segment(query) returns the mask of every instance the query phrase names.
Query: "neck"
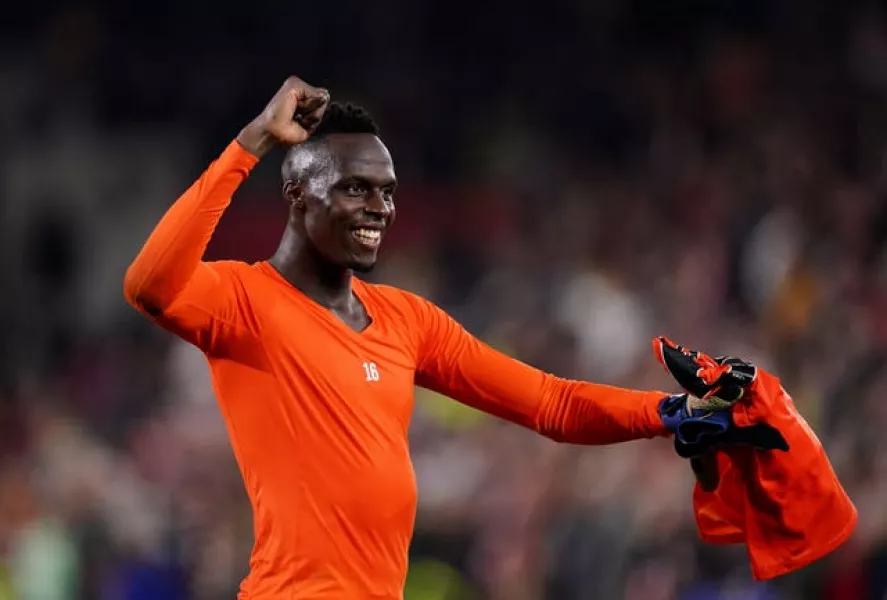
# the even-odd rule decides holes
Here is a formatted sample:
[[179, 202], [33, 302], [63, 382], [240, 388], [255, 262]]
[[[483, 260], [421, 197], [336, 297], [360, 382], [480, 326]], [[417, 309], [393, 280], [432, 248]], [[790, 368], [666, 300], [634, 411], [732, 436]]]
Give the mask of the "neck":
[[351, 284], [353, 271], [325, 260], [298, 233], [287, 227], [276, 252], [269, 260], [270, 264], [291, 284], [313, 300], [324, 306], [335, 309], [347, 307], [352, 298]]

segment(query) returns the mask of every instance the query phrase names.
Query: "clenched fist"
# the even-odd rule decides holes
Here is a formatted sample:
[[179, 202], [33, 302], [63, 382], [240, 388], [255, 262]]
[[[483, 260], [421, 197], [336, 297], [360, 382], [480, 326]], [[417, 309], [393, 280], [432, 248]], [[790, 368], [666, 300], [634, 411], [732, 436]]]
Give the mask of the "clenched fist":
[[297, 77], [289, 77], [260, 114], [241, 131], [237, 138], [240, 144], [253, 155], [261, 157], [276, 145], [295, 145], [307, 140], [320, 121], [328, 105], [330, 96], [326, 89], [313, 87]]

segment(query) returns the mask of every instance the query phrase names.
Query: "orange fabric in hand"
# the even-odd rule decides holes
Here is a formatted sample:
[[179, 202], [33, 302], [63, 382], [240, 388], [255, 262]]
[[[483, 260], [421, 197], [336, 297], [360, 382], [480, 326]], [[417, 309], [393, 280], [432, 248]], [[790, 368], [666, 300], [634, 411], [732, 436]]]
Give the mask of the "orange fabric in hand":
[[710, 543], [744, 543], [747, 548], [754, 577], [759, 580], [766, 580], [795, 571], [829, 554], [849, 538], [857, 522], [857, 511], [838, 479], [818, 438], [795, 407], [794, 402], [776, 377], [759, 368], [756, 379], [748, 388], [743, 399], [733, 407], [733, 420], [739, 427], [765, 423], [779, 430], [790, 446], [790, 451], [758, 451], [748, 447], [730, 447], [719, 450], [717, 457], [721, 482], [713, 492], [707, 492], [697, 483], [693, 495], [694, 512], [701, 537]]

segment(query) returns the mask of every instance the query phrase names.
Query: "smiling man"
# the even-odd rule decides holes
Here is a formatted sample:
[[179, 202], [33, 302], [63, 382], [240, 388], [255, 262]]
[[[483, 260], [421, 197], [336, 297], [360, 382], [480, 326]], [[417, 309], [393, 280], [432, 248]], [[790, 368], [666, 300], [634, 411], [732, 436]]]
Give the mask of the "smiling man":
[[[392, 159], [368, 113], [351, 105], [329, 104], [329, 93], [290, 77], [265, 108], [166, 213], [127, 272], [124, 292], [129, 302], [161, 326], [199, 347], [207, 357], [217, 396], [254, 513], [255, 541], [248, 575], [241, 587], [240, 600], [363, 599], [402, 599], [416, 508], [416, 486], [406, 438], [417, 384], [562, 442], [581, 444], [607, 444], [668, 434], [657, 411], [666, 393], [635, 391], [555, 377], [497, 352], [476, 339], [433, 303], [399, 289], [362, 282], [353, 273], [371, 270], [387, 228], [393, 223], [396, 180]], [[201, 259], [213, 232], [234, 192], [262, 156], [278, 144], [289, 148], [282, 170], [283, 194], [290, 207], [286, 230], [273, 258], [253, 264], [235, 261], [206, 262]]]

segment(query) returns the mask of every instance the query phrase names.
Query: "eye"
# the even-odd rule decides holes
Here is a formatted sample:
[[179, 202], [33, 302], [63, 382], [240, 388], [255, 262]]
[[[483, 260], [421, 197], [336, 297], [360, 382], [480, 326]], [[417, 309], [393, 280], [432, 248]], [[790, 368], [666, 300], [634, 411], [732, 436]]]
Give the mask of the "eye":
[[363, 195], [366, 191], [366, 186], [359, 182], [348, 182], [345, 187], [345, 193], [350, 196], [359, 196]]
[[387, 187], [382, 189], [382, 195], [383, 199], [387, 202], [393, 202], [394, 199], [395, 189], [394, 187]]

